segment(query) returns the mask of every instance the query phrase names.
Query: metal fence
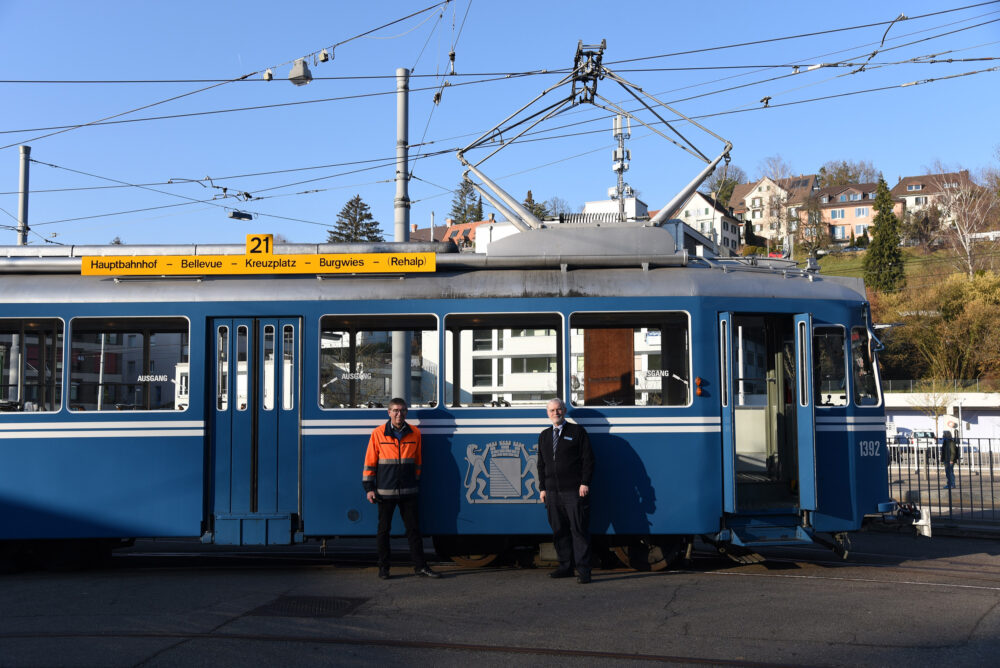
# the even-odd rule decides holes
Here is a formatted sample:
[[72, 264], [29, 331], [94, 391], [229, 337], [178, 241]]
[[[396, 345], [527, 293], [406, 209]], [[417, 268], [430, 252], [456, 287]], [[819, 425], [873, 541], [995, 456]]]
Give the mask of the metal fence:
[[885, 393], [893, 393], [986, 393], [1000, 391], [1000, 383], [997, 379], [941, 380], [888, 379], [882, 378], [882, 388]]
[[964, 521], [1000, 523], [1000, 439], [970, 438], [961, 440], [961, 459], [954, 467], [955, 487], [948, 487], [945, 467], [942, 461], [940, 440], [895, 438], [888, 438], [890, 495], [899, 502], [916, 503], [931, 514], [931, 518]]

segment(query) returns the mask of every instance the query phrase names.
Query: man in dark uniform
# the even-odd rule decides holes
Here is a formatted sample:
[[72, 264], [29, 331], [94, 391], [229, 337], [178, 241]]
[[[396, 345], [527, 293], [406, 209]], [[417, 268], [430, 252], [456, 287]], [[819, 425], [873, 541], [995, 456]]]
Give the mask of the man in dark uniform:
[[590, 519], [590, 486], [594, 469], [594, 458], [587, 433], [581, 426], [565, 421], [566, 407], [562, 399], [554, 398], [547, 403], [547, 414], [553, 426], [544, 430], [539, 434], [537, 464], [540, 498], [546, 507], [559, 565], [549, 576], [555, 578], [572, 577], [575, 563], [578, 583], [585, 584], [591, 582]]

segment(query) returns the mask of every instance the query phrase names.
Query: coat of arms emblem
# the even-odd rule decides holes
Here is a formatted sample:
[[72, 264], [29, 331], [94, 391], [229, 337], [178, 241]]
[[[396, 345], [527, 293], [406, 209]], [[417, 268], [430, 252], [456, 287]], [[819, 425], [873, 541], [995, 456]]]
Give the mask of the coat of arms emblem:
[[465, 475], [466, 498], [469, 503], [538, 503], [537, 444], [527, 446], [519, 441], [499, 440], [480, 446], [474, 443], [467, 444], [466, 457], [467, 467]]

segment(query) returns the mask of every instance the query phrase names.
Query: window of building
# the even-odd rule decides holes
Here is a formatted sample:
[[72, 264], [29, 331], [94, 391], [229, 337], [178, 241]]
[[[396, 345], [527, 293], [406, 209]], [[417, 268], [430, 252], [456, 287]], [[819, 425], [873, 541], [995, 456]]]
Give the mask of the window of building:
[[493, 350], [493, 330], [474, 330], [472, 334], [472, 348], [474, 351], [487, 350]]
[[[561, 317], [557, 314], [453, 314], [445, 318], [445, 400], [448, 406], [478, 406], [543, 405], [549, 398], [560, 396], [561, 350]], [[491, 339], [502, 342], [493, 350], [473, 350], [473, 332], [490, 332]]]
[[847, 201], [847, 197], [846, 194], [841, 194], [839, 197], [839, 201], [842, 202], [843, 202]]
[[761, 212], [758, 210], [754, 210], [752, 213], [752, 219], [759, 219], [761, 216]]
[[830, 216], [831, 220], [841, 219], [845, 218], [845, 209], [834, 209], [830, 211]]
[[5, 318], [0, 320], [0, 412], [58, 411], [61, 406], [63, 344], [63, 321], [52, 318], [37, 318], [27, 319]]
[[843, 226], [835, 226], [831, 229], [833, 230], [833, 235], [835, 239], [842, 240], [846, 238], [846, 228]]
[[855, 228], [855, 236], [859, 236], [865, 233], [867, 226], [863, 224], [856, 224], [854, 230]]
[[917, 205], [926, 205], [928, 200], [928, 196], [919, 196], [914, 198], [914, 204]]
[[847, 405], [845, 331], [843, 327], [835, 326], [814, 327], [813, 342], [813, 355], [815, 391], [815, 400], [818, 407]]
[[752, 201], [751, 205], [755, 207], [760, 207], [762, 204], [762, 198], [758, 197], [757, 198], [753, 198]]
[[88, 411], [178, 410], [186, 407], [187, 401], [180, 402], [178, 396], [182, 389], [180, 381], [182, 374], [189, 373], [189, 325], [187, 319], [176, 317], [161, 318], [78, 318], [71, 321], [70, 362], [71, 410]]
[[907, 191], [918, 191], [922, 190], [923, 186], [920, 184], [908, 184], [907, 187]]
[[874, 191], [868, 193], [868, 198], [873, 200], [876, 198], [876, 194], [878, 194]]
[[849, 198], [852, 201], [857, 201], [861, 200], [862, 197], [860, 193], [850, 193]]
[[854, 214], [856, 218], [862, 218], [870, 216], [870, 211], [869, 207], [859, 207], [855, 209]]
[[570, 354], [582, 359], [583, 370], [571, 378], [571, 404], [578, 406], [684, 406], [691, 402], [690, 375], [690, 346], [688, 316], [684, 313], [670, 312], [650, 312], [646, 313], [576, 313], [571, 316]]
[[[320, 348], [319, 403], [325, 409], [368, 407], [386, 407], [393, 394], [393, 355], [399, 345], [404, 359], [408, 358], [411, 407], [436, 407], [439, 369], [439, 339], [437, 319], [431, 315], [326, 315], [320, 320]], [[469, 330], [469, 348], [473, 348], [473, 331]]]

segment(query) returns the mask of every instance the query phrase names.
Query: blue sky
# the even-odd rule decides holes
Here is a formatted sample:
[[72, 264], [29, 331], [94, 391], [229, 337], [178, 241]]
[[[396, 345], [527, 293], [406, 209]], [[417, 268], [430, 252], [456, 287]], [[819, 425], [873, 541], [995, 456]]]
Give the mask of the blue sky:
[[[779, 155], [797, 172], [813, 173], [827, 160], [870, 160], [893, 185], [900, 176], [924, 173], [937, 162], [974, 169], [997, 163], [1000, 70], [957, 76], [1000, 66], [1000, 20], [1000, 1], [964, 8], [973, 2], [808, 2], [622, 3], [459, 0], [356, 39], [351, 38], [430, 6], [432, 0], [354, 3], [173, 2], [0, 2], [0, 62], [5, 64], [0, 97], [0, 245], [16, 243], [18, 143], [32, 146], [29, 243], [106, 244], [117, 236], [127, 244], [242, 243], [248, 232], [271, 232], [293, 242], [322, 242], [346, 200], [360, 193], [390, 239], [393, 226], [396, 67], [411, 68], [410, 133], [411, 156], [448, 151], [412, 162], [411, 223], [444, 222], [463, 171], [453, 153], [560, 79], [557, 73], [508, 78], [505, 74], [569, 68], [578, 42], [608, 42], [604, 61], [611, 69], [734, 143], [733, 162], [754, 177], [765, 157]], [[579, 124], [537, 135], [548, 139], [509, 147], [482, 167], [520, 200], [530, 188], [538, 201], [558, 196], [575, 207], [603, 197], [616, 180], [611, 168], [611, 121], [585, 104], [538, 128]], [[633, 128], [629, 182], [652, 209], [660, 207], [701, 169], [701, 163], [650, 132]], [[337, 44], [332, 61], [309, 65], [316, 80], [299, 88], [286, 81], [292, 61]], [[718, 141], [682, 123], [677, 127], [708, 155], [719, 152]], [[120, 114], [115, 121], [167, 116], [175, 118], [88, 126], [46, 137], [57, 126], [84, 124]], [[215, 84], [272, 67], [275, 78]], [[604, 80], [598, 90], [623, 103], [627, 95]], [[231, 208], [254, 213], [253, 221], [237, 222], [226, 216]], [[453, 44], [457, 75], [441, 79]], [[729, 48], [718, 47], [806, 34], [811, 36]], [[435, 106], [432, 95], [444, 80], [450, 83]], [[805, 71], [815, 63], [855, 63]], [[862, 71], [855, 71], [881, 43], [885, 43]], [[268, 105], [286, 106], [206, 114], [211, 112]], [[954, 60], [950, 63], [912, 62], [931, 58]], [[242, 191], [255, 199], [244, 201], [231, 196]], [[910, 18], [885, 29], [901, 13]], [[133, 113], [123, 113], [179, 96]]]

